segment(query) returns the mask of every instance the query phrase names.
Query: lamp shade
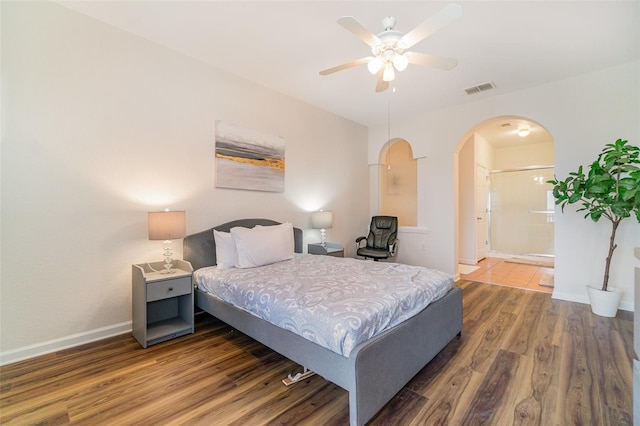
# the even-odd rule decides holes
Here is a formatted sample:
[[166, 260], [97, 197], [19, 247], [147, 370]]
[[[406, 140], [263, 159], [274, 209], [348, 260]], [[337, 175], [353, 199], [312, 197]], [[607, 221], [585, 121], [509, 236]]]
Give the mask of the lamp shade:
[[148, 212], [148, 236], [149, 240], [169, 240], [183, 238], [186, 234], [185, 211], [164, 211], [160, 212]]
[[391, 61], [388, 61], [384, 66], [383, 77], [383, 81], [389, 82], [394, 80], [395, 78], [395, 73], [393, 65]]
[[317, 212], [313, 212], [311, 216], [312, 226], [313, 229], [324, 229], [332, 227], [332, 212], [326, 211], [319, 211]]
[[399, 71], [403, 71], [407, 68], [409, 61], [408, 57], [404, 54], [395, 54], [393, 57], [392, 61], [395, 68]]
[[378, 56], [369, 61], [367, 66], [370, 73], [375, 75], [376, 74], [377, 74], [382, 67], [383, 63], [383, 59], [382, 58]]

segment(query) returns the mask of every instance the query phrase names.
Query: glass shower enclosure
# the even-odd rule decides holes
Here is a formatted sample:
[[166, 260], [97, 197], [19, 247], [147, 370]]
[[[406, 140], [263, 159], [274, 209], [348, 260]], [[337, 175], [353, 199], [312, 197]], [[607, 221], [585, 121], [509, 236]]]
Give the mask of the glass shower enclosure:
[[519, 169], [499, 170], [490, 172], [489, 213], [489, 245], [490, 251], [510, 255], [528, 255], [554, 257], [554, 199], [552, 195], [552, 185], [546, 182], [554, 178], [554, 166], [536, 166]]

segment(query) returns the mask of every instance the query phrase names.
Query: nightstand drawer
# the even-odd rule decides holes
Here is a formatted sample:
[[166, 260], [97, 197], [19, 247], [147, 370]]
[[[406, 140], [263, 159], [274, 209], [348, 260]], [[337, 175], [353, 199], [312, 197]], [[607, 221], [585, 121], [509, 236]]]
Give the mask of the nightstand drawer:
[[165, 281], [147, 283], [147, 302], [149, 302], [163, 299], [187, 294], [191, 293], [192, 289], [191, 276], [173, 279], [169, 279]]

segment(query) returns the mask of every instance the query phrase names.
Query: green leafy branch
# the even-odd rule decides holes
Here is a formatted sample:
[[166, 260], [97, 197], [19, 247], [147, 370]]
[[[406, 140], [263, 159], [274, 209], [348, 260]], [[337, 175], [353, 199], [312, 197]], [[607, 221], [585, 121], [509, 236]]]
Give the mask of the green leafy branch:
[[583, 166], [579, 166], [577, 172], [571, 172], [565, 180], [554, 179], [547, 182], [553, 185], [553, 194], [556, 205], [560, 205], [563, 212], [565, 207], [569, 204], [581, 203], [581, 207], [576, 211], [586, 212], [584, 217], [597, 222], [603, 217], [609, 220], [612, 224], [609, 253], [605, 265], [605, 273], [602, 288], [603, 292], [607, 290], [610, 264], [613, 253], [617, 246], [615, 242], [616, 232], [621, 221], [634, 215], [640, 223], [640, 147], [629, 145], [627, 140], [618, 139], [615, 143], [606, 145], [595, 161], [590, 165], [588, 173], [584, 172]]

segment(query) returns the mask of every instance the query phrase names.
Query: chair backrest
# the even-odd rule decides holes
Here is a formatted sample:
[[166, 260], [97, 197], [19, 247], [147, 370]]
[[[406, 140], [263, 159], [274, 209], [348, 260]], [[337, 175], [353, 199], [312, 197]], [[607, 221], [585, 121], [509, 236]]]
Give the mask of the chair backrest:
[[394, 242], [397, 237], [398, 222], [397, 217], [389, 216], [374, 216], [371, 221], [369, 233], [367, 239], [367, 247], [379, 249], [387, 249], [390, 242]]

